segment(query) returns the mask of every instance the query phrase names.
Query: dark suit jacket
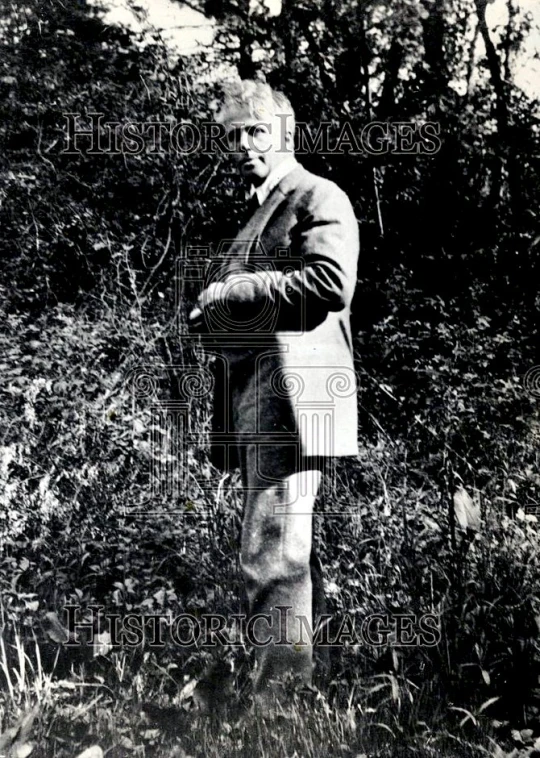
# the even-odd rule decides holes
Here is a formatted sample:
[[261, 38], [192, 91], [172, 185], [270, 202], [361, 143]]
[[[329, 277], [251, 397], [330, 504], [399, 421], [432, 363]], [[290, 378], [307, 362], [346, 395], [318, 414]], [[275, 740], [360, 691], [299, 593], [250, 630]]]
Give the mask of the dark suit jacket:
[[214, 408], [212, 432], [213, 463], [225, 469], [237, 465], [235, 443], [268, 445], [295, 444], [302, 456], [345, 456], [357, 454], [357, 399], [350, 324], [350, 307], [356, 284], [359, 243], [357, 222], [348, 196], [332, 182], [314, 175], [299, 165], [280, 181], [260, 208], [249, 219], [211, 275], [212, 279], [226, 282], [226, 298], [205, 309], [207, 349], [214, 353]]

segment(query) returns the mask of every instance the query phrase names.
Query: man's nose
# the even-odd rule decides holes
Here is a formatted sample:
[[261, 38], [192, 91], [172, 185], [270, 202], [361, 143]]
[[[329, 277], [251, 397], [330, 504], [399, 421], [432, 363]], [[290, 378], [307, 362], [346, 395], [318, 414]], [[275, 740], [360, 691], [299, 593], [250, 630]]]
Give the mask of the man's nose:
[[239, 147], [242, 152], [246, 152], [248, 149], [252, 148], [252, 141], [250, 140], [250, 136], [248, 132], [243, 129], [240, 134]]

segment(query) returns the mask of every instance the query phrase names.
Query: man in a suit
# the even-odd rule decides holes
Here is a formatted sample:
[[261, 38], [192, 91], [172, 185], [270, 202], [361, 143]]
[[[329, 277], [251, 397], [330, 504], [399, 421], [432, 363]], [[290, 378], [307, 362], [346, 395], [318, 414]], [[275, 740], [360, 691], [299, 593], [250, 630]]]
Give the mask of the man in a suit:
[[260, 82], [244, 81], [228, 91], [218, 119], [225, 127], [232, 155], [247, 186], [246, 204], [251, 208], [247, 220], [218, 267], [214, 266], [191, 319], [201, 324], [214, 345], [216, 377], [213, 431], [214, 460], [225, 468], [240, 466], [245, 495], [241, 548], [241, 561], [256, 641], [255, 695], [263, 701], [279, 696], [283, 680], [289, 672], [306, 684], [312, 680], [313, 650], [305, 627], [313, 628], [313, 588], [321, 594], [322, 585], [312, 547], [312, 513], [325, 457], [357, 455], [357, 406], [350, 323], [350, 307], [356, 284], [359, 244], [357, 223], [349, 198], [332, 182], [309, 173], [294, 157], [294, 112], [286, 97]]

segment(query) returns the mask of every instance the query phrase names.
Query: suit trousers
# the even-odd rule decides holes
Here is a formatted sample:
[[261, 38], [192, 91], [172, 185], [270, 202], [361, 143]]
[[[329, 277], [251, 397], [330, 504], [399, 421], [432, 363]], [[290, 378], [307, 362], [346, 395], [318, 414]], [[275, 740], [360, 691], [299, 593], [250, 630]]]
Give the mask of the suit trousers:
[[301, 683], [310, 684], [312, 679], [313, 661], [312, 631], [314, 614], [324, 612], [324, 596], [320, 564], [312, 548], [312, 531], [313, 509], [322, 474], [318, 460], [298, 458], [292, 447], [259, 445], [255, 442], [238, 448], [244, 491], [244, 511], [241, 545], [241, 563], [249, 606], [256, 663], [254, 682], [254, 693], [257, 700], [267, 705], [280, 696], [283, 678], [290, 674]]

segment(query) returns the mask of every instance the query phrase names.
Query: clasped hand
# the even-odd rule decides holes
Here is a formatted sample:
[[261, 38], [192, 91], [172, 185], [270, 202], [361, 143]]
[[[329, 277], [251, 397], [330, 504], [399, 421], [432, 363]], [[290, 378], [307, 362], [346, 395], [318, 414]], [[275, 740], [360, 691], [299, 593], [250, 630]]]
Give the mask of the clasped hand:
[[224, 295], [225, 282], [213, 282], [199, 294], [196, 307], [189, 313], [189, 323], [192, 329], [196, 331], [204, 325], [204, 320], [203, 313], [205, 308], [223, 299]]

